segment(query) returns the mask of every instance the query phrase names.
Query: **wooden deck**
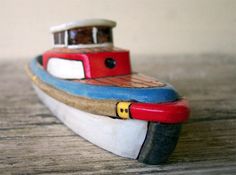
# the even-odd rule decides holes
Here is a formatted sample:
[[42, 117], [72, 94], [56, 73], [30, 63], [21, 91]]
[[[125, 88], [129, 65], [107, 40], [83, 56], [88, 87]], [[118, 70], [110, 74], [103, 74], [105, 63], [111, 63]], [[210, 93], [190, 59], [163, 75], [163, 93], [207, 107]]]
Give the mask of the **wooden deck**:
[[157, 57], [156, 59], [147, 57], [133, 59], [133, 69], [146, 74], [173, 84], [177, 89], [189, 99], [192, 109], [192, 113], [190, 121], [183, 126], [179, 142], [175, 151], [166, 165], [156, 166], [145, 165], [132, 160], [116, 156], [95, 146], [76, 135], [58, 121], [39, 100], [36, 96], [30, 85], [30, 80], [25, 76], [23, 68], [27, 60], [23, 61], [8, 60], [0, 62], [0, 74], [1, 80], [0, 93], [0, 174], [159, 174], [236, 174], [236, 60], [236, 56], [220, 55], [202, 55], [198, 56], [181, 56]]

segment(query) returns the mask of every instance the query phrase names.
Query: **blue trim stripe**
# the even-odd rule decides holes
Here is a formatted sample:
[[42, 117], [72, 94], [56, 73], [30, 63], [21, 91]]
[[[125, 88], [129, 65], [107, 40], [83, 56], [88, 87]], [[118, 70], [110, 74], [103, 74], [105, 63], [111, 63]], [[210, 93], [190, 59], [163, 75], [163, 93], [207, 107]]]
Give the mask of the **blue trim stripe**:
[[162, 87], [146, 88], [129, 88], [109, 86], [105, 86], [91, 85], [82, 83], [59, 79], [50, 75], [50, 74], [46, 72], [38, 62], [36, 58], [31, 61], [30, 66], [31, 71], [40, 79], [47, 84], [73, 95], [77, 96], [81, 96], [94, 99], [112, 100], [127, 101], [134, 101], [150, 103], [158, 103], [176, 101], [179, 97], [175, 89], [170, 85]]

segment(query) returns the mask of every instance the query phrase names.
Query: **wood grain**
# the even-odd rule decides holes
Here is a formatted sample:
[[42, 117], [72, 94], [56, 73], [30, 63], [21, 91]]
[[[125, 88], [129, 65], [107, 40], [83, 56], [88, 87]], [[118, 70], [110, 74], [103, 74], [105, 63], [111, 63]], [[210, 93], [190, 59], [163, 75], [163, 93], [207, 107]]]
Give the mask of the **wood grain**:
[[168, 164], [159, 166], [153, 166], [142, 164], [137, 161], [123, 158], [114, 155], [93, 145], [76, 135], [58, 121], [38, 99], [31, 88], [30, 81], [24, 73], [23, 68], [27, 60], [23, 62], [15, 60], [7, 60], [0, 63], [0, 71], [1, 81], [0, 90], [1, 94], [0, 99], [0, 174], [158, 174], [235, 174], [236, 172], [236, 86], [235, 80], [236, 74], [235, 68], [236, 64], [235, 56], [223, 55], [184, 55], [182, 56], [136, 57], [133, 61], [133, 69], [174, 85], [177, 89], [189, 99], [192, 109], [192, 113], [190, 121], [183, 126], [179, 141], [175, 151], [170, 158]]
[[26, 73], [36, 86], [38, 87], [52, 97], [68, 105], [84, 111], [89, 112], [95, 114], [107, 116], [116, 117], [118, 118], [116, 112], [116, 105], [119, 101], [111, 100], [96, 100], [83, 97], [76, 96], [76, 97], [70, 94], [63, 91], [57, 89], [45, 83], [41, 80], [35, 75], [33, 74], [28, 66], [26, 66], [25, 71], [26, 69]]

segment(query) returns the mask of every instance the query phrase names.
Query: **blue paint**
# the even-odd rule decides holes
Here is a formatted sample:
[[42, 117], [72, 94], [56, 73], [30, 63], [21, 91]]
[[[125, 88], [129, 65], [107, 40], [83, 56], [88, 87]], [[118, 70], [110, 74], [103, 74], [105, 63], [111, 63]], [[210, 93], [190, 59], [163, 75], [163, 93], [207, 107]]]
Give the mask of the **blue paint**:
[[41, 65], [40, 66], [38, 62], [36, 57], [30, 64], [30, 68], [35, 75], [44, 82], [56, 88], [76, 96], [81, 96], [94, 99], [102, 99], [109, 100], [107, 99], [126, 101], [131, 101], [129, 100], [150, 103], [157, 103], [168, 102], [178, 100], [179, 96], [174, 88], [170, 85], [162, 87], [146, 88], [127, 88], [123, 87], [105, 86], [91, 85], [82, 83], [59, 79], [52, 76], [43, 69]]

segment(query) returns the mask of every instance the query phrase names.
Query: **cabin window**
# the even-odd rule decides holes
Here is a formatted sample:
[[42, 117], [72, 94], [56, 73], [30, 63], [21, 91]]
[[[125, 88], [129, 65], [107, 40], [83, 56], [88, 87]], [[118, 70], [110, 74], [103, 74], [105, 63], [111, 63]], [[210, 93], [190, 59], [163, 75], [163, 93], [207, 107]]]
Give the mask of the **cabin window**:
[[64, 45], [65, 43], [65, 32], [64, 31], [62, 32], [57, 32], [53, 34], [54, 38], [54, 44], [57, 45]]
[[81, 61], [74, 60], [70, 60], [58, 58], [50, 58], [47, 65], [47, 71], [52, 75], [58, 78], [65, 79], [81, 79], [85, 78], [84, 68], [83, 66], [83, 62]]
[[92, 32], [91, 28], [77, 28], [79, 29], [75, 29], [69, 30], [68, 43], [69, 45], [84, 44], [91, 44], [93, 43]]
[[113, 42], [112, 35], [112, 29], [110, 28], [104, 27], [100, 27], [99, 29], [98, 27], [97, 35], [97, 39], [98, 43], [100, 43]]
[[97, 44], [108, 43], [112, 43], [112, 29], [109, 27], [84, 27], [80, 28], [77, 28], [69, 30], [68, 31], [68, 43], [69, 45], [86, 44]]

